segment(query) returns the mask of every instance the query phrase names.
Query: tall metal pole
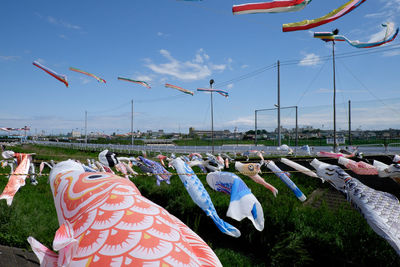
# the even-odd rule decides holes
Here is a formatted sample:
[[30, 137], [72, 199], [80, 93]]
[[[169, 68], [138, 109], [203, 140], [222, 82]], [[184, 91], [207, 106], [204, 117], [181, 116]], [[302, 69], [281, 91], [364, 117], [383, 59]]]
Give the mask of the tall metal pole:
[[87, 144], [87, 111], [85, 111], [85, 144]]
[[277, 76], [278, 74], [277, 81], [277, 91], [278, 89], [277, 96], [277, 113], [278, 119], [277, 117], [278, 125], [278, 146], [281, 146], [281, 134], [280, 117], [280, 63], [278, 59], [277, 64]]
[[255, 110], [255, 146], [257, 146], [257, 110]]
[[348, 103], [349, 115], [348, 121], [349, 123], [349, 133], [348, 131], [349, 139], [349, 145], [353, 144], [352, 143], [351, 136], [351, 101], [349, 99]]
[[[213, 93], [211, 90], [211, 129], [212, 145], [212, 154], [214, 154], [214, 134], [213, 117]], [[214, 81], [212, 78], [210, 81], [210, 87], [212, 90], [212, 85], [214, 82]]]
[[335, 43], [336, 42], [332, 41], [332, 50], [333, 58], [332, 56], [333, 62], [333, 84], [334, 88], [333, 99], [333, 117], [334, 125], [333, 132], [333, 149], [335, 153], [337, 151], [336, 132], [336, 90], [335, 71]]
[[133, 100], [131, 100], [131, 144], [133, 147], [134, 143], [133, 129], [133, 125], [134, 109]]
[[296, 137], [295, 144], [296, 148], [298, 145], [298, 106], [295, 106], [296, 110], [296, 122], [295, 120], [296, 124], [296, 134], [295, 139]]

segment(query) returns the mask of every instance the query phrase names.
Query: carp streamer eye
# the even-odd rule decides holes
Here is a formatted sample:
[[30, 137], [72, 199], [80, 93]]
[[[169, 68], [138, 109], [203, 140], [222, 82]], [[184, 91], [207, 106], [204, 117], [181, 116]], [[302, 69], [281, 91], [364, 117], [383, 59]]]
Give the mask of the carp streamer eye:
[[250, 171], [254, 171], [254, 167], [251, 163], [251, 165], [248, 165], [248, 170]]
[[91, 175], [86, 178], [90, 179], [94, 179], [103, 178], [105, 177], [102, 175]]

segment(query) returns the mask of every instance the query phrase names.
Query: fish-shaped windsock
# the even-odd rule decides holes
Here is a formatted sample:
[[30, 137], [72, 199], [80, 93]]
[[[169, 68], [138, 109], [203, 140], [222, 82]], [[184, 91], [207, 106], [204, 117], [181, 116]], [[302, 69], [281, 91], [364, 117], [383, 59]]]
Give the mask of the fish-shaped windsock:
[[221, 165], [224, 166], [225, 165], [225, 161], [224, 160], [220, 154], [219, 153], [216, 157], [216, 158]]
[[338, 166], [327, 164], [314, 159], [310, 164], [317, 170], [317, 174], [328, 181], [338, 190], [346, 194], [348, 199], [361, 213], [373, 230], [387, 241], [396, 251], [400, 256], [400, 204], [398, 199], [393, 195], [386, 192], [375, 190], [365, 185], [355, 178], [352, 177], [344, 171]]
[[189, 158], [193, 159], [191, 158], [193, 157], [202, 158], [202, 155], [198, 153], [191, 153], [190, 155], [189, 153]]
[[193, 201], [211, 218], [222, 233], [235, 237], [239, 237], [241, 235], [240, 231], [233, 226], [221, 219], [217, 213], [210, 197], [203, 184], [195, 174], [188, 164], [178, 157], [178, 158], [172, 160], [170, 163], [175, 169], [185, 187]]
[[377, 168], [365, 162], [361, 161], [357, 162], [347, 158], [341, 157], [338, 159], [338, 163], [344, 166], [352, 171], [357, 174], [362, 175], [378, 175], [378, 171]]
[[100, 162], [104, 165], [111, 168], [115, 166], [115, 165], [119, 163], [118, 159], [116, 154], [106, 149], [101, 152], [100, 152], [98, 157]]
[[311, 150], [309, 146], [307, 145], [303, 145], [305, 146], [300, 147], [300, 150], [305, 152], [307, 156], [308, 155], [311, 155]]
[[9, 163], [5, 160], [1, 160], [0, 163], [1, 168], [5, 168], [8, 164]]
[[376, 160], [374, 160], [373, 165], [377, 170], [378, 172], [378, 176], [381, 177], [389, 177], [396, 181], [396, 182], [400, 183], [400, 164], [397, 163], [389, 165], [386, 164]]
[[151, 171], [155, 176], [157, 180], [157, 185], [160, 186], [160, 183], [163, 181], [167, 183], [168, 184], [170, 184], [170, 181], [171, 173], [166, 170], [162, 165], [157, 162], [150, 160], [141, 156], [139, 156], [140, 161], [144, 163]]
[[201, 158], [197, 158], [196, 156], [193, 156], [191, 161], [188, 162], [188, 164], [190, 167], [197, 166], [200, 168], [203, 173], [207, 173], [206, 167], [204, 166], [208, 164]]
[[32, 158], [30, 154], [16, 153], [15, 154], [12, 150], [11, 152], [13, 152], [12, 156], [16, 157], [18, 160], [18, 165], [15, 170], [10, 177], [7, 184], [2, 193], [0, 196], [0, 200], [5, 199], [7, 203], [8, 206], [11, 206], [13, 199], [14, 195], [16, 194], [20, 187], [24, 186], [25, 184], [25, 180], [28, 174], [31, 163]]
[[166, 166], [164, 162], [165, 159], [167, 159], [167, 156], [160, 154], [158, 156], [157, 154], [157, 159], [159, 159], [161, 164], [162, 164], [163, 167], [167, 167]]
[[284, 144], [278, 147], [277, 148], [278, 151], [281, 151], [286, 153], [290, 155], [291, 154], [293, 154], [293, 149], [291, 149], [288, 145]]
[[243, 220], [245, 218], [251, 220], [254, 226], [258, 231], [262, 231], [264, 228], [264, 219], [263, 210], [261, 205], [257, 199], [251, 192], [251, 191], [247, 186], [238, 176], [233, 173], [227, 172], [214, 172], [207, 174], [206, 180], [210, 187], [217, 191], [225, 193], [231, 195], [229, 207], [227, 212], [227, 216], [239, 221]]
[[275, 173], [275, 175], [279, 177], [293, 192], [300, 201], [304, 202], [306, 199], [306, 197], [293, 181], [289, 178], [289, 176], [278, 167], [276, 166], [274, 162], [270, 160], [271, 161], [267, 161], [266, 165], [269, 169]]
[[262, 185], [266, 188], [272, 192], [275, 197], [278, 193], [278, 190], [273, 186], [265, 181], [259, 174], [261, 171], [261, 165], [258, 163], [250, 163], [244, 164], [240, 162], [236, 161], [238, 162], [235, 162], [235, 168], [242, 174], [249, 177], [250, 178], [255, 182]]
[[138, 175], [138, 173], [132, 169], [131, 164], [125, 163], [127, 162], [122, 162], [125, 166], [128, 173], [134, 175], [134, 176]]
[[285, 158], [281, 158], [280, 161], [285, 164], [302, 173], [311, 177], [318, 178], [318, 177], [314, 172], [307, 168], [291, 160]]
[[140, 170], [144, 173], [150, 176], [151, 176], [152, 170], [153, 169], [149, 167], [142, 162], [141, 161], [137, 161], [136, 164], [137, 168], [138, 166]]
[[378, 171], [379, 178], [380, 177], [389, 177], [389, 173], [385, 171], [387, 170], [386, 169], [390, 166], [377, 160], [375, 160], [373, 161], [373, 165]]
[[212, 172], [215, 171], [220, 171], [224, 168], [224, 164], [223, 160], [221, 163], [222, 158], [219, 159], [210, 153], [206, 153], [207, 157], [207, 159], [205, 162], [205, 166], [208, 170]]
[[129, 179], [128, 172], [128, 171], [124, 163], [122, 162], [118, 162], [114, 167], [121, 173], [123, 174], [126, 179]]
[[163, 208], [142, 196], [136, 187], [131, 181], [109, 173], [102, 172], [86, 173], [80, 164], [70, 160], [58, 163], [52, 170], [50, 176], [50, 183], [60, 227], [57, 231], [53, 243], [53, 249], [58, 251], [58, 255], [42, 245], [32, 237], [27, 238], [39, 260], [42, 266], [205, 266], [222, 266], [216, 255], [204, 241], [187, 226]]
[[355, 153], [348, 154], [340, 153], [328, 152], [324, 151], [320, 151], [316, 154], [320, 157], [326, 157], [333, 158], [337, 158], [337, 159], [341, 157], [350, 158], [355, 156], [357, 154]]

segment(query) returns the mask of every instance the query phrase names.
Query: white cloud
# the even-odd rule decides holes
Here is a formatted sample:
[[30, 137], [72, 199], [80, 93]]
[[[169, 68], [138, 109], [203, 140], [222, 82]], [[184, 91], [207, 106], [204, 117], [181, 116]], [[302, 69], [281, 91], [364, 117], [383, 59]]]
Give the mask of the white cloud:
[[387, 13], [385, 12], [379, 12], [375, 13], [371, 13], [364, 16], [367, 18], [378, 18], [383, 16]]
[[91, 79], [84, 77], [83, 77], [78, 78], [80, 79], [82, 84], [87, 84], [91, 82]]
[[254, 127], [254, 116], [246, 116], [244, 117], [240, 117], [236, 119], [228, 121], [222, 122], [221, 126], [226, 127], [231, 127], [238, 126], [242, 128], [244, 127], [246, 128], [250, 127]]
[[165, 38], [170, 36], [170, 34], [168, 34], [161, 32], [157, 32], [157, 36], [160, 37], [164, 37]]
[[159, 64], [153, 63], [151, 59], [145, 59], [147, 67], [157, 74], [166, 75], [174, 77], [180, 80], [187, 81], [191, 81], [200, 80], [210, 76], [213, 71], [219, 71], [221, 72], [225, 70], [227, 66], [226, 64], [215, 64], [209, 61], [210, 58], [203, 49], [199, 49], [196, 53], [193, 60], [187, 61], [181, 61], [174, 58], [168, 50], [162, 49], [161, 48], [160, 53], [168, 62]]
[[225, 70], [227, 66], [224, 64], [214, 65], [216, 64], [210, 64], [211, 69], [219, 71], [223, 71]]
[[52, 16], [48, 16], [47, 19], [48, 22], [52, 24], [56, 24], [54, 25], [58, 24], [57, 20], [53, 17]]
[[196, 54], [194, 61], [194, 62], [199, 63], [203, 63], [204, 62], [203, 58], [200, 54]]
[[240, 67], [243, 69], [248, 68], [250, 66], [246, 64], [245, 64]]
[[319, 56], [313, 53], [309, 53], [311, 54], [306, 54], [305, 56], [299, 63], [300, 66], [314, 66], [318, 65], [321, 61]]
[[21, 56], [6, 56], [0, 55], [0, 59], [4, 61], [15, 61], [21, 58], [19, 57]]
[[151, 82], [153, 80], [152, 77], [151, 77], [147, 75], [138, 75], [133, 79], [142, 81]]
[[[387, 105], [383, 105], [376, 101], [352, 102], [352, 128], [355, 129], [361, 125], [363, 129], [386, 129], [390, 128], [399, 129], [400, 125], [398, 118], [400, 111], [397, 104], [400, 98], [384, 100]], [[83, 116], [61, 115], [37, 116], [12, 114], [3, 108], [0, 112], [0, 124], [9, 127], [21, 127], [27, 125], [39, 132], [43, 129], [50, 132], [59, 130], [63, 132], [70, 131], [77, 128], [82, 130], [84, 123]], [[184, 133], [191, 126], [197, 129], [208, 129], [210, 124], [194, 120], [193, 117], [187, 118], [183, 115], [177, 114], [173, 116], [169, 114], [155, 114], [151, 112], [134, 113], [134, 129], [146, 130], [150, 129], [154, 130], [163, 129], [166, 131], [177, 131], [179, 125]], [[128, 105], [124, 111], [105, 115], [105, 111], [99, 112], [89, 110], [88, 115], [88, 132], [97, 131], [104, 131], [108, 133], [119, 130], [120, 133], [129, 131], [129, 124], [125, 123], [130, 120], [130, 109]], [[325, 129], [333, 129], [333, 118], [331, 105], [322, 105], [320, 106], [299, 107], [299, 126], [308, 125], [319, 129], [323, 124]], [[231, 129], [237, 127], [244, 131], [247, 129], [254, 129], [254, 114], [246, 114], [241, 116], [236, 116], [221, 120], [218, 124], [218, 129]], [[275, 111], [258, 114], [258, 129], [264, 129], [271, 130], [275, 129], [277, 124]], [[346, 109], [341, 103], [337, 103], [337, 128], [347, 129], [348, 120]], [[293, 110], [281, 113], [281, 120], [282, 126], [289, 129], [294, 128], [295, 122], [295, 115]], [[388, 116], [388, 114], [393, 114], [393, 116]]]
[[229, 57], [227, 60], [227, 66], [229, 70], [233, 70], [232, 63], [233, 63], [233, 59]]
[[235, 86], [233, 85], [235, 84], [231, 83], [227, 85], [227, 89], [231, 89]]
[[45, 64], [46, 62], [47, 61], [41, 58], [38, 58], [36, 61], [42, 64]]
[[400, 55], [400, 50], [396, 50], [392, 51], [387, 51], [383, 53], [383, 56], [387, 57], [396, 56]]
[[381, 3], [383, 3], [383, 7], [378, 10], [374, 13], [367, 14], [365, 17], [370, 18], [381, 18], [393, 20], [399, 16], [400, 12], [400, 0], [389, 0], [391, 1], [384, 0], [380, 0]]
[[[71, 24], [62, 20], [57, 19], [51, 16], [47, 16], [47, 22], [54, 25], [59, 25], [69, 29], [77, 30], [81, 30], [82, 29], [81, 27], [77, 25]], [[39, 17], [41, 17], [40, 15]]]

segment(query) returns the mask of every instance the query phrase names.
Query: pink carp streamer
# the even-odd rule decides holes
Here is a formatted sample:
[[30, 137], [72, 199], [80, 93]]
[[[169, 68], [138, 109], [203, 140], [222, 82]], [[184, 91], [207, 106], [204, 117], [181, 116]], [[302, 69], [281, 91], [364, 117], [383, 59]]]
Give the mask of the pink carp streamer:
[[76, 68], [70, 67], [69, 69], [72, 71], [84, 74], [94, 78], [99, 82], [105, 83], [107, 82], [103, 79], [95, 75], [90, 73]]
[[356, 8], [364, 2], [367, 0], [350, 0], [350, 1], [346, 3], [322, 17], [316, 19], [308, 20], [304, 20], [299, 22], [293, 23], [283, 24], [282, 28], [283, 32], [296, 31], [301, 30], [305, 30], [317, 27], [318, 26], [331, 22], [347, 14]]
[[287, 1], [277, 1], [257, 3], [249, 3], [238, 5], [233, 5], [232, 11], [234, 15], [243, 14], [266, 13], [270, 13], [291, 12], [298, 11], [304, 9], [312, 0], [289, 0]]
[[139, 84], [149, 89], [151, 88], [148, 83], [144, 81], [140, 81], [126, 78], [120, 77], [118, 77], [118, 80], [126, 81], [134, 83]]
[[29, 171], [30, 165], [32, 158], [30, 154], [16, 153], [15, 152], [14, 156], [17, 160], [18, 165], [17, 167], [9, 179], [9, 180], [1, 195], [0, 196], [0, 200], [4, 198], [7, 202], [7, 206], [11, 206], [13, 199], [14, 195], [16, 194], [20, 187], [24, 186], [25, 184], [25, 180]]
[[362, 161], [358, 162], [342, 157], [341, 156], [338, 160], [338, 163], [344, 166], [352, 171], [357, 174], [362, 175], [378, 175], [378, 171], [376, 167], [374, 167], [374, 166]]
[[317, 153], [317, 156], [321, 157], [338, 158], [342, 157], [346, 158], [350, 158], [355, 156], [355, 153], [353, 153], [348, 155], [348, 154], [337, 153], [331, 152], [321, 151]]
[[69, 160], [57, 164], [53, 169], [50, 175], [50, 182], [60, 227], [56, 232], [53, 244], [53, 249], [58, 251], [58, 255], [44, 246], [32, 237], [27, 238], [39, 260], [42, 266], [222, 266], [218, 258], [208, 245], [195, 233], [177, 218], [160, 206], [145, 198], [131, 181], [109, 173], [101, 172], [85, 172], [81, 164]]
[[36, 61], [35, 60], [32, 64], [37, 67], [41, 69], [58, 80], [62, 82], [68, 87], [67, 77], [65, 75], [61, 75], [50, 69], [44, 66], [38, 62]]

